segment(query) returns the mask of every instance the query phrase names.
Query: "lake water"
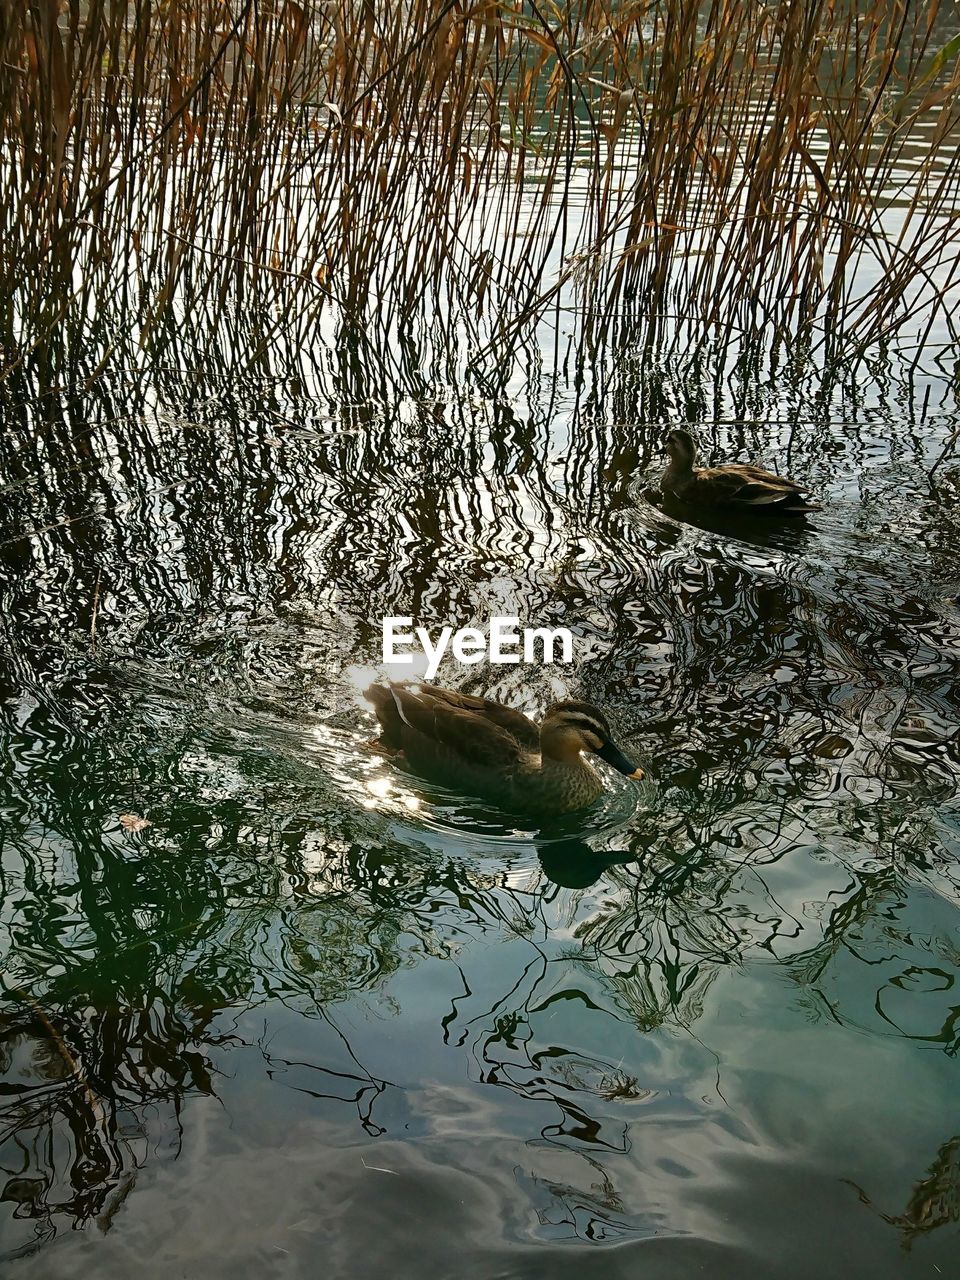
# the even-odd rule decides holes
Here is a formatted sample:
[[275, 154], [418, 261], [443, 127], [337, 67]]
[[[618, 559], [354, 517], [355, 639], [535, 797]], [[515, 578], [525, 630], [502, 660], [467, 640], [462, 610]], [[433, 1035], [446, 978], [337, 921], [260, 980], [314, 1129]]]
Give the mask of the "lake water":
[[[123, 368], [84, 386], [11, 379], [4, 407], [0, 512], [0, 829], [3, 842], [0, 1245], [17, 1276], [392, 1276], [898, 1277], [955, 1275], [960, 1215], [958, 757], [960, 490], [950, 369], [885, 366], [833, 384], [728, 368], [679, 371], [625, 345], [591, 367], [561, 314], [494, 387], [451, 375], [412, 335], [398, 355], [332, 339], [243, 368]], [[379, 663], [381, 617], [466, 626], [500, 613], [574, 630], [575, 664], [534, 669], [443, 664], [438, 679], [538, 712], [560, 694], [599, 702], [649, 776], [639, 786], [614, 775], [597, 810], [541, 832], [404, 776], [364, 746], [376, 726], [358, 692]], [[717, 457], [759, 458], [810, 484], [825, 506], [805, 527], [696, 527], [657, 509], [646, 496], [669, 422], [689, 421]]]

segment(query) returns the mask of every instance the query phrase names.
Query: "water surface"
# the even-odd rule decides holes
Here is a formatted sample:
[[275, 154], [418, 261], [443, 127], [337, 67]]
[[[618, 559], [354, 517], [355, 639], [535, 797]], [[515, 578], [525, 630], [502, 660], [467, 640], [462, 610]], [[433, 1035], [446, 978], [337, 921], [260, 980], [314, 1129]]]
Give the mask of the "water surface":
[[[571, 357], [561, 320], [494, 388], [431, 359], [413, 334], [392, 366], [342, 339], [227, 375], [215, 368], [8, 385], [0, 444], [0, 830], [3, 842], [0, 1219], [3, 1253], [22, 1277], [228, 1276], [391, 1275], [869, 1277], [952, 1275], [960, 1215], [957, 662], [960, 646], [960, 476], [949, 374], [877, 367], [875, 376], [796, 383], [741, 370], [662, 370], [625, 344], [602, 368]], [[543, 832], [400, 774], [365, 746], [375, 727], [359, 691], [379, 662], [380, 618], [409, 613], [427, 627], [480, 624], [495, 612], [575, 631], [574, 665], [536, 669], [443, 665], [439, 679], [539, 712], [557, 695], [598, 701], [649, 775], [639, 788], [611, 773], [605, 802], [583, 818]], [[668, 422], [692, 422], [709, 452], [773, 463], [814, 487], [825, 507], [805, 528], [695, 527], [655, 507], [645, 494]]]

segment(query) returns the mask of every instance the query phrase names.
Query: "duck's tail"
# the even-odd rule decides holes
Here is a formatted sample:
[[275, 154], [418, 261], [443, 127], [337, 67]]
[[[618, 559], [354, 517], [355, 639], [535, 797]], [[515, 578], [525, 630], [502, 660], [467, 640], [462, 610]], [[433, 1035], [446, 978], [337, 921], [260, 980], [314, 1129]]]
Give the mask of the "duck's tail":
[[364, 692], [364, 697], [373, 704], [376, 715], [381, 727], [380, 746], [386, 751], [397, 751], [402, 749], [403, 745], [402, 733], [403, 723], [391, 684], [373, 683]]

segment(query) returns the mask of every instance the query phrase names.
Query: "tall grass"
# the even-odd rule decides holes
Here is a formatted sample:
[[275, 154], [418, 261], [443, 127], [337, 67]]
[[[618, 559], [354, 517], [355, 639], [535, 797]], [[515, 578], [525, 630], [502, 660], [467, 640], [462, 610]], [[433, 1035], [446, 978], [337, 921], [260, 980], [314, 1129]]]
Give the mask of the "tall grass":
[[952, 300], [957, 277], [960, 49], [953, 10], [896, 0], [789, 0], [745, 5], [733, 0], [599, 0], [550, 4], [537, 0], [412, 0], [388, 4], [356, 0], [7, 0], [0, 10], [0, 332], [4, 368], [51, 347], [96, 340], [108, 362], [110, 329], [134, 327], [144, 347], [185, 308], [259, 309], [268, 327], [292, 313], [320, 318], [326, 307], [358, 324], [386, 316], [400, 325], [422, 315], [454, 317], [496, 348], [553, 302], [580, 308], [595, 332], [697, 344], [707, 338], [823, 345], [837, 359], [897, 338], [916, 346], [953, 341]]

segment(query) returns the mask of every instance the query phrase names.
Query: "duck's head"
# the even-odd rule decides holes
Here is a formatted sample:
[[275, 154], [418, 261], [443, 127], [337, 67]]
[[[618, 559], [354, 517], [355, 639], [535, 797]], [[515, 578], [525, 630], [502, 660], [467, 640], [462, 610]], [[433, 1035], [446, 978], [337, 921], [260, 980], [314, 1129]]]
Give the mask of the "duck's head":
[[541, 750], [544, 756], [561, 761], [573, 761], [583, 750], [594, 753], [625, 775], [638, 780], [644, 777], [643, 771], [626, 757], [613, 740], [609, 725], [602, 711], [594, 705], [585, 702], [565, 701], [548, 706], [540, 728]]
[[692, 466], [696, 453], [696, 449], [692, 438], [689, 432], [682, 428], [673, 428], [666, 437], [665, 448], [671, 461], [679, 463], [684, 466]]

